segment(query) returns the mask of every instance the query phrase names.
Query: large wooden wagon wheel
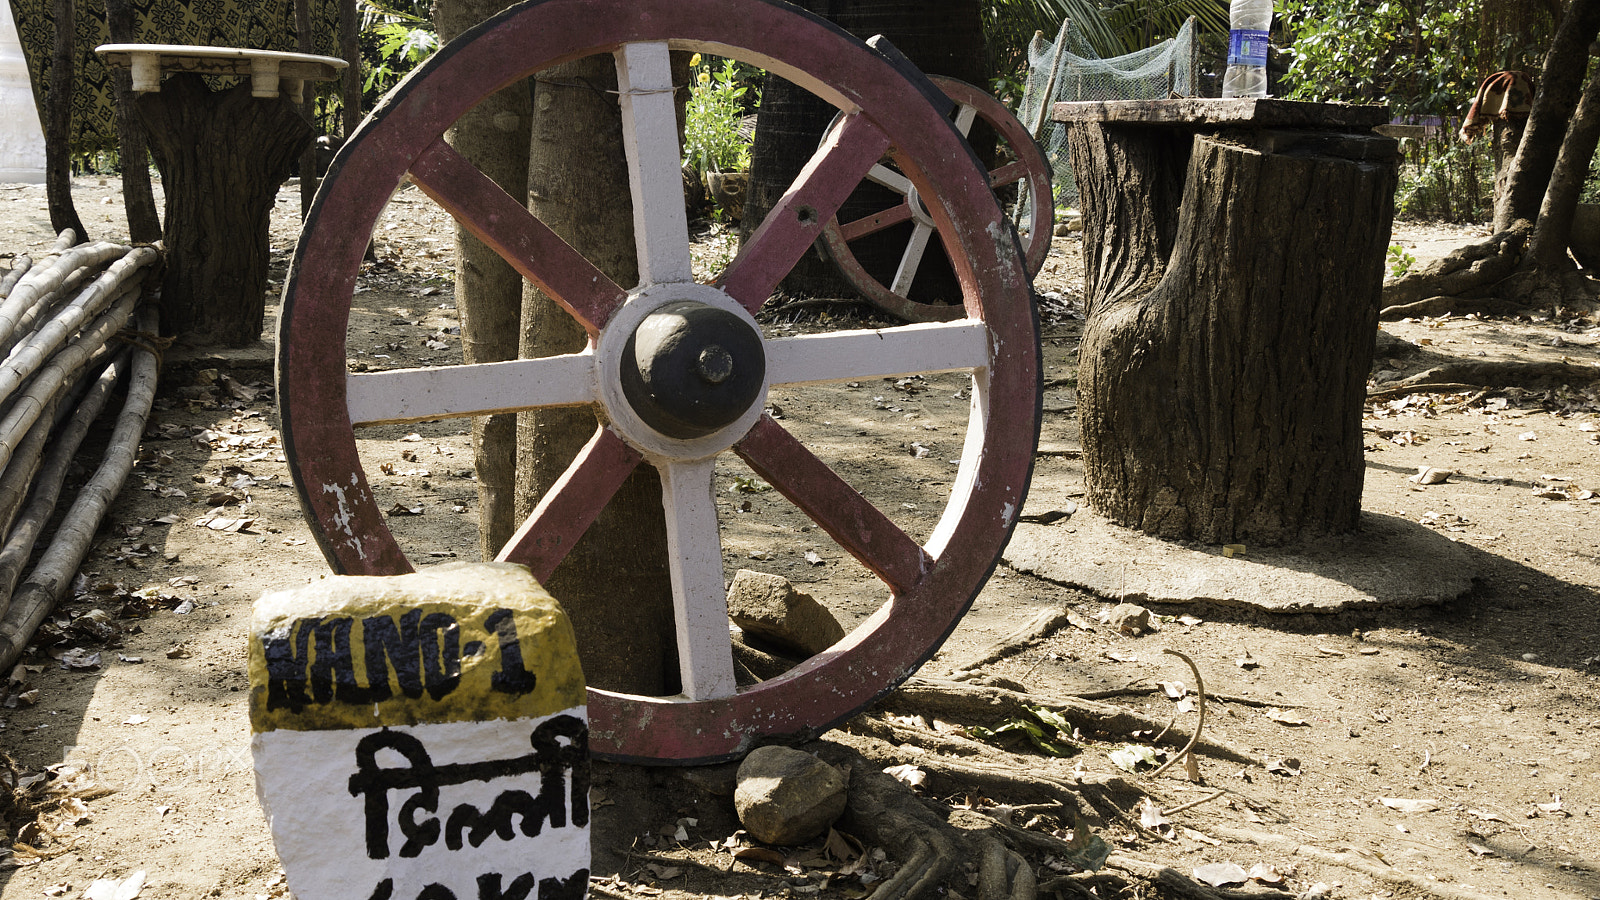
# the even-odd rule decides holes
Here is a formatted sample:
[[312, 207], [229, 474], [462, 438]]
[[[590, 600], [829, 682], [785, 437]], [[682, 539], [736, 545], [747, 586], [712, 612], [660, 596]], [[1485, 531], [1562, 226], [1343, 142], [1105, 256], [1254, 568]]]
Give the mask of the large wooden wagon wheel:
[[[842, 223], [832, 219], [823, 232], [823, 245], [848, 282], [877, 308], [909, 322], [951, 321], [964, 315], [962, 306], [915, 295], [912, 287], [938, 230], [935, 219], [925, 207], [914, 183], [892, 165], [875, 164], [865, 177], [900, 198], [885, 209]], [[928, 78], [955, 103], [954, 126], [965, 137], [978, 120], [990, 126], [1001, 141], [1000, 164], [989, 173], [990, 184], [995, 190], [1019, 184], [1022, 219], [1018, 224], [1029, 277], [1038, 273], [1049, 253], [1053, 224], [1052, 169], [1043, 152], [1026, 127], [1001, 102], [978, 87], [955, 78], [933, 75]], [[850, 245], [907, 222], [912, 226], [895, 270], [887, 283], [867, 270]]]
[[[645, 462], [661, 471], [683, 695], [671, 698], [590, 691], [591, 747], [608, 759], [685, 762], [736, 758], [768, 735], [812, 735], [846, 717], [905, 679], [947, 636], [991, 572], [1023, 502], [1038, 426], [1038, 350], [1027, 276], [1016, 242], [980, 167], [914, 75], [824, 20], [774, 0], [547, 0], [515, 6], [454, 41], [399, 84], [336, 157], [305, 224], [286, 283], [278, 346], [278, 385], [287, 457], [303, 505], [327, 559], [342, 574], [395, 574], [412, 568], [386, 524], [357, 451], [357, 427], [589, 403], [603, 425], [501, 554], [546, 579], [634, 467]], [[578, 319], [591, 337], [583, 353], [491, 364], [346, 374], [346, 338], [352, 295], [368, 236], [392, 192], [406, 176]], [[616, 58], [642, 275], [637, 287], [615, 284], [443, 141], [444, 130], [482, 98], [545, 67], [597, 52]], [[845, 113], [805, 170], [714, 285], [693, 281], [668, 50], [711, 52], [765, 68], [815, 92]], [[839, 643], [778, 678], [742, 689], [735, 686], [726, 613], [722, 537], [713, 496], [713, 463], [730, 450], [882, 581], [890, 598]], [[917, 188], [947, 241], [964, 290], [964, 318], [949, 323], [766, 338], [752, 317], [854, 187], [887, 151]], [[950, 497], [930, 537], [919, 544], [764, 409], [770, 386], [952, 371], [970, 374], [970, 418]]]

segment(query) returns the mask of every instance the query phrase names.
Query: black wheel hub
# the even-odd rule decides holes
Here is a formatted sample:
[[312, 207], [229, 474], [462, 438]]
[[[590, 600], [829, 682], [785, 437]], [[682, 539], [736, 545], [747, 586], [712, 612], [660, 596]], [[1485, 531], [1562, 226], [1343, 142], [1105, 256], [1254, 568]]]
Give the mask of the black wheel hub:
[[765, 359], [761, 336], [744, 320], [733, 313], [696, 301], [668, 303], [645, 317], [628, 340], [622, 355], [620, 377], [623, 394], [640, 419], [658, 432], [672, 438], [689, 439], [708, 435], [738, 420], [760, 395], [765, 375]]

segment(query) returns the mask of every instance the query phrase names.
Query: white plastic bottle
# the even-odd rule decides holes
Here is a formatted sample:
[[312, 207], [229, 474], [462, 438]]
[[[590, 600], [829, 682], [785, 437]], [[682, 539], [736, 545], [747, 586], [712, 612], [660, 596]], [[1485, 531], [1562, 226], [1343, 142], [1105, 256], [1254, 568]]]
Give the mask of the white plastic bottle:
[[1232, 0], [1230, 11], [1230, 32], [1227, 65], [1223, 79], [1222, 94], [1223, 98], [1261, 98], [1267, 96], [1266, 64], [1268, 51], [1268, 36], [1273, 12], [1272, 0]]

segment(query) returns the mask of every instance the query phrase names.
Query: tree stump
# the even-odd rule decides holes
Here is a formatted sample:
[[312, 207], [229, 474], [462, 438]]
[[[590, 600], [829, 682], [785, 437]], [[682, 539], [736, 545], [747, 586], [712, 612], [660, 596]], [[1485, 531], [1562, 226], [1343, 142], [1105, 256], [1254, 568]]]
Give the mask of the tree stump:
[[196, 343], [240, 347], [260, 339], [263, 328], [269, 252], [269, 220], [279, 186], [288, 178], [301, 151], [314, 139], [315, 132], [290, 100], [253, 98], [249, 82], [221, 92], [210, 91], [199, 74], [182, 73], [169, 76], [159, 92], [141, 94], [137, 101], [163, 181], [166, 200], [163, 238], [167, 253], [167, 268], [162, 287], [162, 325], [165, 333]]
[[1088, 503], [1111, 521], [1165, 539], [1277, 545], [1315, 534], [1351, 531], [1358, 525], [1364, 465], [1360, 419], [1374, 344], [1396, 174], [1395, 141], [1362, 132], [1382, 118], [1336, 113], [1322, 129], [1306, 128], [1305, 111], [1273, 108], [1327, 106], [1251, 100], [1247, 111], [1214, 106], [1224, 101], [1157, 101], [1140, 107], [1178, 106], [1167, 121], [1110, 122], [1120, 104], [1062, 104], [1055, 113], [1068, 115], [1072, 160], [1083, 198], [1088, 319], [1081, 351], [1079, 394]]

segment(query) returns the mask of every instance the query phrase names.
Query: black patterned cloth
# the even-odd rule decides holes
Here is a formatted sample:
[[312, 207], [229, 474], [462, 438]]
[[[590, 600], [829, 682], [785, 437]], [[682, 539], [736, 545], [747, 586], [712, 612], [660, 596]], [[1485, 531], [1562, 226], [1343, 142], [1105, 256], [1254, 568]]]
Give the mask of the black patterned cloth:
[[[294, 0], [129, 0], [135, 14], [135, 42], [165, 44], [214, 46], [297, 52]], [[71, 153], [78, 155], [116, 148], [115, 93], [108, 69], [93, 48], [112, 42], [103, 0], [75, 0], [75, 53], [76, 75], [72, 109]], [[55, 32], [52, 0], [9, 0], [43, 121], [47, 121], [44, 101], [47, 97]], [[337, 56], [338, 3], [331, 0], [312, 0], [316, 54]], [[214, 90], [229, 86], [239, 79], [218, 77], [209, 79]]]

